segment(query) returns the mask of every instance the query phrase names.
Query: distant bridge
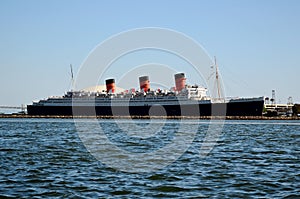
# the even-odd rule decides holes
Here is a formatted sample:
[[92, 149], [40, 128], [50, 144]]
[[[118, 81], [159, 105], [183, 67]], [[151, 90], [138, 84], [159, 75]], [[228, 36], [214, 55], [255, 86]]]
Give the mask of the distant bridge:
[[3, 109], [19, 109], [23, 110], [26, 109], [26, 106], [22, 105], [23, 106], [12, 106], [0, 105], [0, 108]]

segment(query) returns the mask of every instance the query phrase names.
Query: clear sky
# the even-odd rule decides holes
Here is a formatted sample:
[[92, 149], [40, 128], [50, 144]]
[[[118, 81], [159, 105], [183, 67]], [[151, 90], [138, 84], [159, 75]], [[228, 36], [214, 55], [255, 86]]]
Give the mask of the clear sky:
[[134, 28], [153, 27], [169, 28], [183, 33], [191, 37], [202, 45], [211, 56], [217, 56], [221, 73], [225, 84], [226, 95], [246, 97], [257, 96], [271, 96], [271, 90], [276, 89], [277, 101], [286, 103], [289, 96], [293, 97], [294, 102], [300, 103], [300, 94], [299, 90], [300, 74], [300, 1], [296, 0], [190, 0], [183, 1], [169, 0], [134, 1], [112, 0], [83, 1], [75, 0], [53, 0], [49, 1], [29, 0], [0, 0], [0, 70], [0, 105], [13, 105], [28, 104], [35, 100], [54, 95], [61, 95], [70, 88], [69, 64], [73, 65], [75, 71], [78, 71], [81, 64], [88, 55], [98, 44], [114, 34]]

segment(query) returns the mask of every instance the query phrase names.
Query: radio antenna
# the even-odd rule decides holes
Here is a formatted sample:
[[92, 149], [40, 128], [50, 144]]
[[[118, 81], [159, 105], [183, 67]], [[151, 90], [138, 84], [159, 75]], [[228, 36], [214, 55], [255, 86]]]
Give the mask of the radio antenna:
[[74, 85], [74, 76], [73, 71], [72, 64], [70, 64], [71, 78], [71, 91], [73, 91]]

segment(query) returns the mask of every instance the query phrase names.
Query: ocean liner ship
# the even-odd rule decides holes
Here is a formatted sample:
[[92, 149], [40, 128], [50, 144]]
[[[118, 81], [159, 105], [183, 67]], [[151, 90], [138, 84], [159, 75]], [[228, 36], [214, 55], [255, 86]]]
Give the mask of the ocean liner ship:
[[208, 91], [205, 87], [186, 85], [185, 73], [177, 73], [175, 76], [175, 87], [169, 90], [151, 89], [150, 86], [149, 76], [143, 76], [139, 77], [140, 88], [137, 92], [133, 89], [120, 92], [116, 92], [115, 79], [106, 79], [106, 86], [104, 90], [90, 91], [83, 90], [79, 91], [69, 91], [64, 96], [56, 97], [50, 97], [47, 99], [39, 101], [27, 106], [27, 111], [29, 115], [60, 115], [69, 116], [73, 115], [82, 116], [198, 116], [261, 116], [263, 111], [264, 101], [264, 97], [250, 98], [220, 99], [214, 99], [207, 95]]

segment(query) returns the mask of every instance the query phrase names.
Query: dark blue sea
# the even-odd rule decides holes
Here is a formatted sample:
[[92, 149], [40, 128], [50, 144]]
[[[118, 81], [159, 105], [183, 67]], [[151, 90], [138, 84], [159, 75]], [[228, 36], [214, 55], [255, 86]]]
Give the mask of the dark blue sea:
[[0, 119], [0, 198], [300, 198], [300, 121], [229, 121], [212, 123], [204, 120], [111, 120], [107, 119], [91, 121], [83, 119], [77, 122], [71, 119]]

